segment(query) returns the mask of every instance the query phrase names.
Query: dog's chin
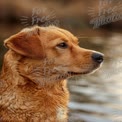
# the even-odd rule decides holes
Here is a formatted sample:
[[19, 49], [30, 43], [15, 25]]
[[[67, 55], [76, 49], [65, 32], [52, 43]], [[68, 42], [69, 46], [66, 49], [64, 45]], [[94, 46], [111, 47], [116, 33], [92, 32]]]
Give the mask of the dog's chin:
[[70, 77], [75, 76], [83, 75], [87, 74], [91, 74], [95, 72], [99, 69], [101, 65], [94, 65], [94, 66], [90, 68], [87, 70], [79, 72], [72, 71], [68, 71], [68, 73]]
[[78, 72], [69, 71], [69, 73], [68, 71], [69, 76], [80, 75], [86, 74], [90, 73], [90, 71]]

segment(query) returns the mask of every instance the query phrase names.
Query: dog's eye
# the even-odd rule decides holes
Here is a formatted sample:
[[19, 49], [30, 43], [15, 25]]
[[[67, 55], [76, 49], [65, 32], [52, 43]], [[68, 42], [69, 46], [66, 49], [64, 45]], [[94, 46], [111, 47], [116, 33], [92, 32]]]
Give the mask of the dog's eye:
[[67, 43], [63, 42], [59, 44], [58, 43], [57, 47], [62, 48], [64, 49], [68, 47]]

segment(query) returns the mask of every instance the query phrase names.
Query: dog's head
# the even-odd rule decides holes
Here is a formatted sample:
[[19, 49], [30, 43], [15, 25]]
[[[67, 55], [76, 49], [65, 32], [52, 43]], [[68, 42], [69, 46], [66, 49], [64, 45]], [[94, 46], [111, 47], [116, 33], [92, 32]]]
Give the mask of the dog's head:
[[15, 53], [21, 56], [21, 58], [18, 62], [17, 69], [21, 76], [28, 78], [33, 81], [34, 80], [38, 82], [47, 81], [59, 81], [75, 75], [87, 74], [93, 71], [99, 67], [103, 61], [103, 54], [100, 53], [92, 50], [83, 49], [78, 46], [78, 39], [73, 35], [69, 32], [63, 29], [61, 29], [57, 27], [52, 26], [48, 27], [39, 27], [37, 26], [32, 28], [23, 30], [17, 34], [11, 37], [5, 41], [5, 46], [7, 47]]

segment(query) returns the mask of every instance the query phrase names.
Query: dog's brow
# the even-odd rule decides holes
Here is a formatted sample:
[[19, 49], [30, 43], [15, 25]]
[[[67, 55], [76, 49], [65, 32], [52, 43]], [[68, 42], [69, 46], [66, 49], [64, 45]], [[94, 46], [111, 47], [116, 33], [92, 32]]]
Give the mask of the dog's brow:
[[60, 38], [60, 40], [67, 42], [69, 41], [65, 38]]
[[69, 32], [68, 31], [64, 31], [61, 29], [57, 29], [57, 30], [66, 36], [69, 36], [67, 37], [71, 39], [73, 43], [78, 44], [78, 39]]

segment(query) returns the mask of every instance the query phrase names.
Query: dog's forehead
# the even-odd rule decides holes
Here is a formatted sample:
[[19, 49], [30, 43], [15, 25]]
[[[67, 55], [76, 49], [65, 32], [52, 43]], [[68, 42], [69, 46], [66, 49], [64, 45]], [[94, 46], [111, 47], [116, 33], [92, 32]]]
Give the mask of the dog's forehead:
[[77, 37], [76, 37], [71, 33], [68, 31], [55, 26], [44, 27], [34, 26], [35, 27], [23, 29], [22, 32], [28, 32], [26, 33], [33, 32], [33, 34], [37, 32], [37, 30], [41, 32], [40, 33], [41, 38], [47, 38], [50, 40], [48, 41], [53, 40], [57, 38], [60, 38], [64, 40], [65, 42], [65, 40], [69, 40], [76, 44], [78, 44], [78, 40]]
[[76, 38], [73, 34], [66, 30], [53, 26], [50, 27], [50, 25], [47, 29], [48, 33], [51, 33], [48, 35], [51, 35], [51, 37], [58, 38], [60, 38], [64, 40], [68, 40], [72, 41], [72, 42], [77, 44], [78, 42], [77, 36]]

